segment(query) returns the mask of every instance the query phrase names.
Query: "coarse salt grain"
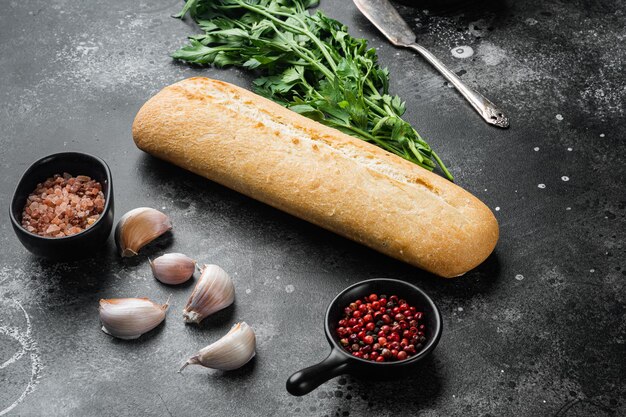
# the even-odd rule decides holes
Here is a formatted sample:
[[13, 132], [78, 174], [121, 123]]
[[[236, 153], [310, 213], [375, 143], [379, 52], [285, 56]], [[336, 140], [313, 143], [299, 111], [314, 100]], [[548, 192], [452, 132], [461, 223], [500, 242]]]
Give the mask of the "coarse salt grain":
[[46, 237], [63, 237], [73, 235], [81, 232], [95, 223], [104, 209], [105, 201], [101, 184], [87, 176], [81, 175], [74, 177], [65, 172], [62, 176], [57, 174], [38, 185], [28, 198], [22, 213], [22, 226], [29, 232]]

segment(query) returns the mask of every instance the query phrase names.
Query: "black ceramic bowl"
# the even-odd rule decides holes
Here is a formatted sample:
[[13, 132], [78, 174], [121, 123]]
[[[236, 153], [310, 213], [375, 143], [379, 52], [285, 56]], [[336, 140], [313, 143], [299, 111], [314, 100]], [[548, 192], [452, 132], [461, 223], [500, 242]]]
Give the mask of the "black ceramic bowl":
[[[419, 362], [431, 353], [439, 341], [442, 331], [442, 323], [439, 311], [433, 301], [419, 288], [406, 282], [393, 279], [379, 278], [360, 282], [345, 289], [330, 303], [325, 316], [325, 331], [326, 337], [331, 346], [331, 351], [328, 357], [319, 363], [295, 373], [287, 380], [286, 387], [289, 393], [299, 396], [307, 394], [329, 379], [342, 374], [350, 374], [369, 379], [387, 379], [408, 376], [414, 371]], [[404, 299], [419, 310], [424, 312], [424, 323], [427, 329], [426, 335], [427, 339], [422, 350], [406, 360], [394, 362], [384, 362], [380, 363], [355, 357], [349, 353], [340, 345], [336, 332], [337, 323], [343, 316], [343, 309], [354, 301], [373, 293], [390, 295], [395, 294]]]
[[[23, 245], [34, 254], [42, 257], [60, 260], [67, 260], [88, 257], [107, 241], [113, 225], [114, 212], [113, 189], [110, 169], [102, 159], [91, 155], [75, 152], [64, 152], [45, 157], [32, 164], [23, 175], [17, 186], [13, 196], [10, 208], [10, 216], [14, 231]], [[100, 182], [105, 199], [105, 205], [104, 210], [99, 219], [90, 227], [81, 233], [61, 238], [43, 237], [29, 232], [21, 226], [22, 213], [28, 196], [33, 192], [37, 185], [56, 174], [61, 174], [65, 172], [75, 175], [86, 175]]]

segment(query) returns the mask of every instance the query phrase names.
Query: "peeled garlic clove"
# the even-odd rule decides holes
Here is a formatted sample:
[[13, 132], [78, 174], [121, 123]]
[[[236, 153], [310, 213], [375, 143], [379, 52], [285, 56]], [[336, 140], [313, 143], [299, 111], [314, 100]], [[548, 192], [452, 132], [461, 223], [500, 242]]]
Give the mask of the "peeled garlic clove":
[[144, 246], [172, 228], [171, 222], [167, 216], [161, 212], [155, 209], [146, 207], [140, 207], [127, 212], [119, 221], [116, 227], [115, 234], [115, 238], [118, 249], [122, 257], [129, 257], [137, 255], [139, 250]]
[[159, 325], [165, 318], [166, 312], [169, 306], [168, 302], [162, 305], [157, 304], [146, 298], [118, 298], [116, 299], [101, 299], [99, 309], [100, 319], [102, 323], [102, 330], [109, 335], [122, 339], [135, 339]]
[[183, 311], [183, 315], [185, 323], [198, 323], [207, 316], [228, 306], [233, 303], [235, 290], [231, 278], [223, 269], [216, 265], [205, 265], [200, 277]]
[[185, 282], [190, 279], [194, 272], [196, 267], [196, 262], [192, 259], [181, 253], [170, 253], [161, 256], [153, 260], [149, 260], [154, 277], [161, 282], [165, 284], [180, 284]]
[[189, 365], [200, 365], [209, 368], [221, 370], [233, 370], [239, 368], [255, 357], [256, 339], [255, 334], [251, 327], [244, 322], [235, 324], [228, 333], [220, 339], [212, 344], [202, 349], [184, 363], [179, 372]]

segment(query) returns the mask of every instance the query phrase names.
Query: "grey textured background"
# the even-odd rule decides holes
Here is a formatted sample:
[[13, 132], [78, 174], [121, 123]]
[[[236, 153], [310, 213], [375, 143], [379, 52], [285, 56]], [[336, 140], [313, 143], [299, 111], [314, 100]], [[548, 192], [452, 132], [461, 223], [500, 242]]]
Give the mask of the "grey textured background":
[[[181, 1], [71, 2], [67, 0], [4, 2], [0, 16], [0, 142], [2, 215], [0, 246], [0, 413], [25, 416], [85, 415], [257, 415], [592, 416], [626, 415], [625, 224], [625, 65], [626, 7], [622, 1], [513, 1], [489, 3], [441, 12], [399, 8], [425, 44], [459, 74], [509, 113], [513, 125], [507, 132], [486, 126], [436, 72], [410, 52], [389, 47], [348, 1], [322, 0], [322, 9], [348, 24], [353, 34], [368, 38], [392, 73], [392, 87], [408, 101], [407, 117], [445, 160], [459, 183], [493, 208], [501, 226], [501, 239], [492, 258], [463, 278], [445, 281], [390, 259], [141, 153], [133, 146], [129, 126], [142, 103], [165, 85], [189, 76], [205, 75], [249, 87], [249, 79], [240, 71], [190, 67], [174, 62], [167, 56], [197, 30], [191, 24], [168, 17], [180, 9]], [[7, 220], [8, 200], [22, 172], [38, 157], [64, 150], [86, 151], [103, 157], [113, 170], [117, 217], [133, 207], [152, 206], [169, 213], [174, 224], [173, 238], [147, 250], [146, 255], [178, 250], [204, 262], [217, 263], [231, 273], [237, 289], [236, 304], [196, 327], [183, 325], [179, 315], [191, 287], [163, 287], [152, 278], [145, 256], [123, 262], [115, 255], [112, 242], [92, 259], [67, 264], [38, 260], [20, 246]], [[328, 350], [322, 328], [323, 313], [332, 297], [350, 283], [377, 276], [406, 279], [424, 288], [440, 306], [446, 327], [438, 349], [412, 379], [381, 383], [345, 377], [332, 380], [304, 398], [292, 398], [283, 387], [291, 372], [322, 359]], [[134, 343], [115, 340], [100, 332], [97, 308], [99, 298], [145, 296], [163, 302], [171, 293], [172, 306], [165, 324]], [[258, 333], [258, 356], [252, 363], [230, 374], [193, 367], [180, 376], [175, 372], [183, 359], [220, 336], [238, 320], [246, 320]], [[462, 45], [474, 48], [473, 57], [454, 59], [450, 49]]]

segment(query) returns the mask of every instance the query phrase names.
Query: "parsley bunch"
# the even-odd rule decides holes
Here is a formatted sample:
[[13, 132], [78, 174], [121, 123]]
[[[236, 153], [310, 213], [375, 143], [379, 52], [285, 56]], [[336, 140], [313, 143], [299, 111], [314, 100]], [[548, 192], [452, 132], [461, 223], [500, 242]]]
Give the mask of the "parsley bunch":
[[412, 126], [401, 118], [405, 110], [405, 103], [397, 96], [389, 95], [389, 71], [379, 66], [375, 49], [367, 47], [367, 40], [350, 37], [344, 25], [318, 11], [312, 15], [306, 10], [318, 4], [318, 0], [188, 0], [177, 17], [182, 18], [188, 13], [205, 33], [189, 37], [188, 44], [172, 54], [173, 58], [196, 64], [208, 64], [220, 67], [235, 66], [254, 70], [261, 76], [253, 81], [256, 92], [298, 113], [341, 131], [369, 142], [430, 170], [438, 165], [449, 180], [454, 179], [439, 157], [421, 137]]

